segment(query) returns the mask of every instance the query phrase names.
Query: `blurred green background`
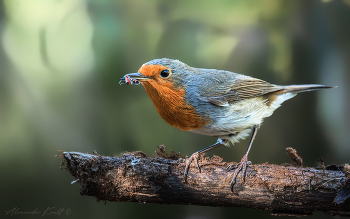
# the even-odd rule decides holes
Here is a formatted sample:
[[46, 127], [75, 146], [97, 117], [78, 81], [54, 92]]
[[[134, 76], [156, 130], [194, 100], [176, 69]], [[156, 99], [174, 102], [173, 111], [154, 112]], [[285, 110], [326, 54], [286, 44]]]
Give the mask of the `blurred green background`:
[[[272, 217], [269, 212], [242, 208], [222, 208], [149, 204], [97, 202], [93, 197], [79, 196], [79, 184], [70, 184], [74, 179], [64, 170], [59, 170], [60, 160], [55, 157], [58, 149], [91, 153], [95, 150], [102, 155], [118, 155], [124, 151], [141, 150], [152, 156], [158, 145], [165, 144], [168, 151], [172, 150], [188, 155], [215, 142], [215, 138], [180, 131], [166, 124], [157, 113], [142, 86], [119, 86], [118, 82], [123, 75], [137, 71], [142, 64], [153, 59], [166, 57], [180, 60], [194, 67], [222, 69], [244, 74], [282, 85], [315, 83], [339, 86], [334, 89], [303, 93], [288, 101], [269, 118], [265, 120], [248, 157], [254, 163], [291, 163], [285, 151], [286, 146], [295, 148], [307, 166], [316, 166], [319, 157], [323, 157], [326, 165], [332, 163], [341, 164], [350, 162], [350, 118], [349, 114], [350, 100], [350, 1], [288, 0], [220, 0], [214, 1], [192, 0], [167, 1], [153, 0], [144, 1], [134, 0], [3, 0], [0, 5], [0, 122], [1, 218], [10, 218], [5, 212], [17, 207], [21, 211], [45, 211], [48, 207], [56, 209], [64, 208], [60, 218], [213, 218]], [[225, 161], [239, 161], [246, 151], [248, 139], [230, 148], [222, 147], [207, 153], [222, 156]], [[19, 218], [37, 218], [41, 215], [14, 215]], [[331, 217], [319, 212], [313, 217], [326, 218]], [[72, 211], [66, 217], [66, 209]]]

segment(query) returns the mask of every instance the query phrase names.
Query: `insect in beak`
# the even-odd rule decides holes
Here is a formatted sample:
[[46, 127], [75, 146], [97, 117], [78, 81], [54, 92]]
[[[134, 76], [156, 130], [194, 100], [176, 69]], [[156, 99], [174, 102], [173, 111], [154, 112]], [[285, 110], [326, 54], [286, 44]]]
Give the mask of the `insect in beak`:
[[136, 84], [134, 85], [139, 85], [140, 83], [140, 81], [149, 79], [151, 77], [144, 76], [143, 74], [139, 73], [132, 73], [124, 75], [123, 79], [122, 77], [119, 83], [120, 85], [124, 84], [131, 85]]

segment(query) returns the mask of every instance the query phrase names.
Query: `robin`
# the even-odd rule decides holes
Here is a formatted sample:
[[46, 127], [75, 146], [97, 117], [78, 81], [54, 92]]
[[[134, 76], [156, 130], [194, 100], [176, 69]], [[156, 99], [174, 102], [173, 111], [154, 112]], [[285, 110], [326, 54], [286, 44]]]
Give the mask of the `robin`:
[[218, 138], [216, 143], [208, 147], [193, 153], [186, 163], [184, 174], [184, 178], [186, 182], [191, 161], [194, 161], [199, 171], [201, 170], [198, 164], [199, 155], [222, 145], [229, 146], [230, 141], [233, 144], [246, 137], [252, 132], [251, 138], [247, 151], [241, 160], [237, 165], [228, 166], [226, 171], [235, 170], [231, 182], [231, 192], [236, 182], [237, 175], [242, 171], [244, 182], [248, 162], [247, 158], [253, 142], [259, 128], [265, 117], [269, 117], [285, 101], [293, 97], [300, 92], [310, 91], [323, 88], [332, 88], [329, 86], [312, 84], [283, 86], [271, 84], [262, 80], [228, 71], [212, 69], [193, 68], [177, 60], [163, 58], [153, 60], [142, 65], [138, 72], [125, 75], [122, 79], [120, 83], [133, 84], [142, 84], [161, 117], [169, 124], [182, 130], [196, 133], [204, 135], [213, 136]]

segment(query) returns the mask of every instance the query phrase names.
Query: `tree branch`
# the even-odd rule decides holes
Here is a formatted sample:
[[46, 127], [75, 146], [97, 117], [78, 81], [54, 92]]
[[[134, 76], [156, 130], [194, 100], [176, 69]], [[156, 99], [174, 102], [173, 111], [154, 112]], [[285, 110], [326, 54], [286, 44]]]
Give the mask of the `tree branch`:
[[277, 165], [269, 164], [249, 165], [247, 169], [246, 181], [241, 183], [241, 173], [232, 193], [230, 189], [230, 182], [232, 178], [232, 172], [226, 173], [226, 166], [232, 163], [222, 162], [221, 158], [217, 156], [211, 158], [203, 157], [198, 161], [201, 168], [201, 174], [192, 164], [188, 177], [188, 184], [184, 183], [183, 176], [186, 161], [180, 155], [174, 152], [168, 155], [164, 146], [159, 146], [153, 158], [140, 151], [123, 154], [119, 157], [108, 157], [95, 154], [86, 154], [75, 152], [62, 152], [62, 156], [67, 163], [66, 168], [81, 186], [81, 195], [95, 196], [98, 200], [149, 203], [174, 204], [231, 207], [243, 207], [268, 210], [275, 215], [310, 215], [314, 211], [321, 211], [333, 215], [350, 216], [350, 165], [331, 165], [325, 168], [306, 168], [289, 165]]

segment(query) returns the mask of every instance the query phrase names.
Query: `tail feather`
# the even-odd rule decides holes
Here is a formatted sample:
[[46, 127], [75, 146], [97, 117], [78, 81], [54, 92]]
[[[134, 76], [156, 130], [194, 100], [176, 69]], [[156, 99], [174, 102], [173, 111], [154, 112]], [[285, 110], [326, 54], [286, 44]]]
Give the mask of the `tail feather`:
[[330, 88], [334, 88], [334, 86], [319, 85], [315, 84], [309, 84], [305, 85], [293, 85], [285, 86], [285, 88], [283, 93], [298, 93], [302, 92], [311, 91], [319, 89]]

